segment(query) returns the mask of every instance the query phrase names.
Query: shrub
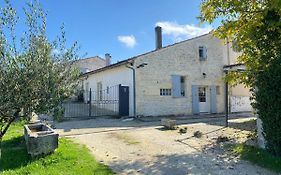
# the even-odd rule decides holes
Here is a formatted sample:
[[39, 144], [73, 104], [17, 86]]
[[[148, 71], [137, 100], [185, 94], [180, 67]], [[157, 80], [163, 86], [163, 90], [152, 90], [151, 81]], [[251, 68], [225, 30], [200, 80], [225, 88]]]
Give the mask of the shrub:
[[257, 113], [262, 121], [263, 122], [264, 136], [266, 140], [266, 146], [269, 151], [275, 155], [281, 156], [281, 92], [280, 88], [281, 76], [281, 56], [279, 55], [278, 59], [274, 59], [268, 67], [263, 71], [257, 75], [257, 80], [256, 85], [258, 90], [255, 94], [256, 101], [254, 105], [258, 109]]

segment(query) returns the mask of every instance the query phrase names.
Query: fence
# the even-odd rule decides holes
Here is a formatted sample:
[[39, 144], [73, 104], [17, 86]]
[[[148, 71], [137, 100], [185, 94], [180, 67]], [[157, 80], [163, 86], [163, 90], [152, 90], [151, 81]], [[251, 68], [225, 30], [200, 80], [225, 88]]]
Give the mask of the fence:
[[[124, 95], [128, 96], [128, 91], [125, 90], [126, 94], [123, 93], [123, 89], [129, 87], [125, 86], [117, 85], [118, 86], [107, 87], [106, 89], [95, 91], [89, 90], [91, 91], [83, 91], [83, 98], [80, 98], [80, 101], [70, 101], [66, 102], [63, 104], [65, 111], [64, 110], [64, 115], [66, 118], [85, 117], [110, 116], [118, 116], [123, 115], [119, 113], [120, 106], [124, 108], [124, 106], [120, 105], [119, 99], [125, 99], [119, 97]], [[98, 88], [99, 90], [99, 85]]]

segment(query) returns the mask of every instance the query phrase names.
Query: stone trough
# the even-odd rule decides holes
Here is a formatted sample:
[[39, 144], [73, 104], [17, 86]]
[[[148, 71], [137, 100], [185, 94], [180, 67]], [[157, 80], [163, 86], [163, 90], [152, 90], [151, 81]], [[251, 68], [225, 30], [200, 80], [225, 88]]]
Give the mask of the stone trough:
[[52, 153], [58, 146], [58, 134], [51, 128], [47, 125], [42, 123], [35, 123], [37, 124], [32, 124], [24, 125], [24, 134], [27, 147], [28, 154], [29, 154], [33, 157], [46, 154]]

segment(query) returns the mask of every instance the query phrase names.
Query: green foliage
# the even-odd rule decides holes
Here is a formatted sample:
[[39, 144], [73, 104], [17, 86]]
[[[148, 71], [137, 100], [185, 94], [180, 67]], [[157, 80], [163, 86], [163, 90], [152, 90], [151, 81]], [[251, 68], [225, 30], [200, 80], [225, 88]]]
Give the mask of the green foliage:
[[281, 5], [280, 0], [250, 1], [231, 0], [227, 1], [217, 0], [204, 0], [201, 5], [201, 14], [200, 19], [203, 21], [213, 22], [216, 20], [220, 20], [222, 25], [213, 33], [220, 38], [230, 42], [235, 40], [235, 49], [242, 53], [238, 58], [238, 62], [244, 64], [247, 69], [243, 72], [230, 72], [226, 78], [227, 81], [231, 83], [243, 83], [249, 87], [252, 92], [253, 106], [256, 110], [263, 123], [264, 130], [264, 134], [267, 140], [267, 147], [273, 154], [281, 156], [281, 134], [280, 130], [281, 126], [281, 110], [280, 102], [281, 98], [278, 84], [280, 81], [280, 75], [277, 73], [280, 72], [281, 38]]
[[274, 59], [268, 67], [262, 72], [258, 74], [256, 78], [257, 80], [256, 84], [258, 88], [258, 93], [255, 94], [256, 104], [255, 102], [255, 107], [260, 110], [258, 112], [260, 118], [263, 122], [264, 135], [267, 142], [267, 147], [273, 154], [281, 156], [281, 107], [280, 109], [281, 101], [280, 85], [281, 79], [281, 54], [275, 59]]
[[3, 156], [0, 162], [0, 174], [7, 175], [20, 175], [24, 174], [33, 175], [37, 174], [44, 175], [51, 174], [62, 175], [66, 174], [71, 175], [83, 174], [88, 175], [97, 174], [104, 175], [113, 174], [111, 170], [106, 166], [99, 163], [93, 158], [88, 149], [84, 146], [76, 144], [71, 141], [67, 139], [61, 138], [59, 141], [59, 147], [53, 154], [37, 159], [31, 159], [29, 155], [27, 154], [25, 142], [23, 136], [23, 123], [19, 123], [15, 122], [9, 129], [9, 131], [3, 138]]
[[64, 116], [64, 109], [62, 107], [58, 106], [59, 107], [55, 107], [53, 113], [54, 119], [59, 122], [61, 122], [63, 120]]
[[[17, 14], [16, 9], [11, 6], [10, 2], [6, 0], [6, 6], [0, 9], [0, 138], [4, 135], [9, 125], [16, 117], [23, 116], [30, 116], [31, 112], [42, 113], [46, 112], [56, 107], [65, 99], [69, 96], [74, 93], [74, 88], [77, 84], [78, 70], [71, 65], [78, 57], [77, 53], [78, 49], [77, 43], [74, 43], [70, 48], [66, 48], [66, 38], [63, 26], [61, 29], [61, 33], [55, 41], [49, 41], [46, 35], [46, 14], [37, 1], [33, 0], [24, 7], [25, 18], [20, 18]], [[19, 38], [16, 34], [16, 28], [19, 21], [24, 21], [26, 25], [26, 29]]]
[[281, 173], [281, 158], [279, 157], [274, 156], [268, 153], [267, 151], [254, 147], [241, 144], [240, 145], [236, 145], [231, 148], [235, 154], [239, 154], [242, 159], [247, 160], [262, 167], [272, 170], [278, 173]]

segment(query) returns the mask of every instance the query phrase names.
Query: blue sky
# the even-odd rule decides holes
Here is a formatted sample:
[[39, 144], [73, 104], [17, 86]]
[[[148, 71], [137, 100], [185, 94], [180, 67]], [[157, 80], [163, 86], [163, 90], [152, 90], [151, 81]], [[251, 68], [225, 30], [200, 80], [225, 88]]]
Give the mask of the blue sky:
[[[87, 53], [87, 57], [98, 55], [104, 57], [104, 53], [111, 53], [114, 62], [118, 61], [153, 50], [155, 46], [154, 28], [157, 24], [163, 27], [163, 46], [170, 44], [208, 32], [214, 27], [207, 24], [199, 25], [199, 20], [195, 18], [200, 15], [200, 0], [110, 0], [41, 0], [40, 2], [48, 13], [47, 19], [48, 27], [47, 33], [49, 38], [52, 39], [59, 33], [59, 28], [63, 22], [66, 29], [67, 39], [69, 43], [76, 41], [81, 45], [81, 55]], [[25, 1], [11, 0], [12, 4], [19, 10], [21, 10]], [[20, 24], [18, 27], [21, 28]]]

